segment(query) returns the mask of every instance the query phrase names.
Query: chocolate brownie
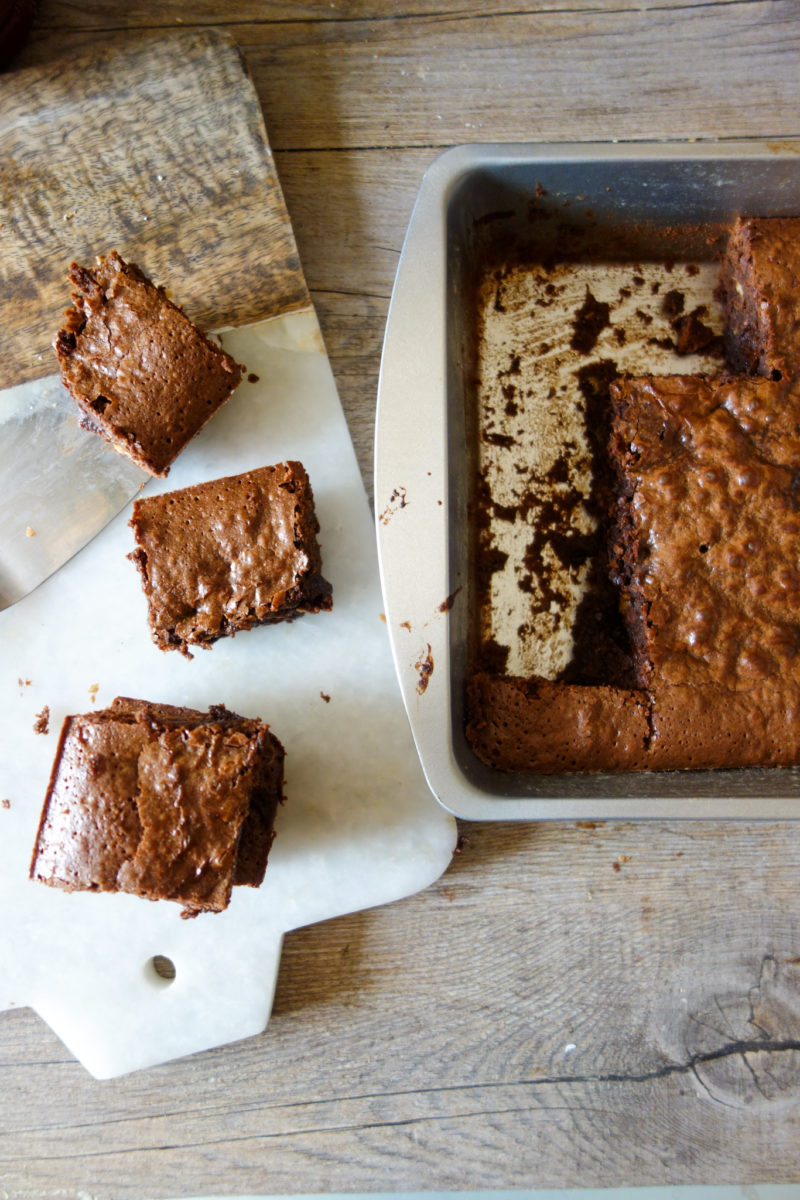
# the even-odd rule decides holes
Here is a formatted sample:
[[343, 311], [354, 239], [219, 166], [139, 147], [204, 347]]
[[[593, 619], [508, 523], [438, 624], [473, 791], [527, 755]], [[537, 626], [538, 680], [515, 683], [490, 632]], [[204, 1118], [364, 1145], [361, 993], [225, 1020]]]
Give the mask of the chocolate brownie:
[[633, 633], [641, 686], [715, 685], [731, 691], [746, 691], [756, 682], [774, 678], [800, 686], [800, 569], [797, 559], [800, 526], [800, 393], [770, 380], [716, 379], [693, 376], [620, 380], [610, 387], [615, 409], [612, 452], [619, 471], [620, 499], [612, 565]]
[[284, 752], [280, 742], [260, 720], [241, 718], [220, 705], [206, 712], [118, 697], [108, 709], [65, 718], [38, 832], [30, 872], [33, 880], [70, 891], [130, 892], [151, 900], [167, 899], [182, 903], [185, 915], [221, 911], [229, 904], [233, 883], [257, 885], [262, 881], [272, 837], [273, 815], [282, 796]]
[[76, 290], [54, 343], [63, 382], [82, 412], [81, 426], [98, 433], [145, 470], [156, 476], [165, 476], [175, 457], [234, 391], [241, 379], [241, 367], [202, 333], [166, 295], [164, 289], [153, 284], [136, 265], [127, 263], [114, 250], [91, 270], [73, 263], [69, 273]]
[[770, 218], [766, 219], [738, 219], [728, 240], [721, 278], [721, 294], [726, 307], [726, 354], [731, 367], [736, 371], [775, 378], [797, 377], [800, 354], [800, 222], [796, 218]]
[[317, 520], [312, 489], [302, 463], [288, 462], [135, 501], [131, 523], [138, 547], [129, 555], [140, 571], [148, 606], [148, 616], [153, 640], [162, 650], [179, 649], [186, 655], [190, 644], [206, 646], [223, 636], [261, 624], [290, 620], [302, 613], [314, 613], [332, 608], [332, 587], [322, 576]]
[[569, 685], [537, 678], [521, 678], [478, 671], [469, 679], [467, 703], [467, 736], [477, 756], [489, 765], [514, 772], [560, 773], [603, 770], [639, 769], [646, 767], [649, 726], [647, 696], [638, 690], [600, 686]]

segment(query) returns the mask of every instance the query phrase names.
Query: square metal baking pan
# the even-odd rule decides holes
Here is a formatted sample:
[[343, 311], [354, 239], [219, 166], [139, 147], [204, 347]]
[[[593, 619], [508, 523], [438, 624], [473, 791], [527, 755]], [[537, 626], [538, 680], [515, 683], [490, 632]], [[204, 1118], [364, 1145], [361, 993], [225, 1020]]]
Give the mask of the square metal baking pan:
[[423, 179], [402, 252], [388, 317], [379, 381], [375, 460], [376, 521], [385, 614], [399, 681], [418, 753], [431, 791], [448, 810], [465, 819], [737, 818], [772, 819], [800, 817], [800, 772], [798, 768], [548, 775], [507, 774], [487, 767], [475, 757], [464, 735], [464, 699], [476, 595], [468, 515], [474, 467], [474, 280], [479, 229], [496, 222], [510, 235], [529, 236], [531, 207], [537, 196], [570, 213], [574, 223], [587, 218], [613, 241], [620, 226], [640, 231], [642, 253], [659, 231], [682, 228], [684, 240], [676, 254], [711, 257], [717, 252], [705, 232], [724, 229], [739, 215], [800, 215], [800, 142], [748, 142], [464, 146], [446, 152], [433, 162]]

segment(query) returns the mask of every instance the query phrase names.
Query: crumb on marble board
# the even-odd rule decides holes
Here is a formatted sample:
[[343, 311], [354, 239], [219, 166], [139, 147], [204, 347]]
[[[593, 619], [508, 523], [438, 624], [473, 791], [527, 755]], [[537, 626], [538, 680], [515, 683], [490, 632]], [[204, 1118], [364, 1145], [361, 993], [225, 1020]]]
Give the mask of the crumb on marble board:
[[45, 705], [40, 713], [36, 714], [33, 729], [34, 733], [41, 735], [46, 735], [49, 731], [49, 725], [50, 713], [49, 706]]

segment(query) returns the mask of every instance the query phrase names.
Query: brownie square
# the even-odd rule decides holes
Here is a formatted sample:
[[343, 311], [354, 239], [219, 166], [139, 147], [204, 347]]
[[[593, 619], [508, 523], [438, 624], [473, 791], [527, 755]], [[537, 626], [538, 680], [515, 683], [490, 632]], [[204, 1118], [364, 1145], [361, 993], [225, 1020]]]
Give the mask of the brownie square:
[[185, 916], [227, 907], [234, 882], [257, 886], [264, 878], [275, 810], [282, 797], [284, 747], [261, 721], [243, 718], [219, 706], [204, 712], [119, 697], [108, 709], [65, 719], [41, 818], [30, 871], [31, 879], [68, 890], [129, 892], [151, 900], [168, 899], [183, 904]]
[[241, 380], [241, 367], [192, 324], [179, 307], [167, 299], [164, 289], [153, 284], [136, 265], [127, 263], [114, 250], [91, 270], [73, 263], [69, 273], [76, 290], [54, 343], [63, 382], [82, 412], [81, 426], [96, 432], [145, 470], [156, 476], [165, 476], [175, 457], [231, 394]]
[[319, 530], [312, 491], [305, 468], [298, 462], [288, 462], [135, 501], [131, 523], [138, 547], [129, 555], [139, 569], [148, 605], [148, 617], [153, 639], [162, 650], [178, 649], [186, 655], [190, 644], [207, 646], [220, 637], [261, 624], [290, 620], [304, 612], [314, 613], [332, 608], [332, 586], [321, 576], [321, 556], [317, 536]]
[[614, 438], [612, 453], [619, 474], [620, 496], [613, 546], [614, 569], [629, 620], [642, 686], [714, 684], [738, 692], [772, 677], [800, 684], [800, 565], [797, 560], [800, 517], [800, 395], [766, 379], [714, 379], [692, 376], [619, 380], [611, 386]]
[[800, 219], [796, 218], [738, 219], [730, 233], [722, 267], [720, 291], [726, 307], [726, 353], [731, 366], [735, 371], [775, 378], [796, 378], [800, 361], [800, 310], [797, 305], [800, 294]]

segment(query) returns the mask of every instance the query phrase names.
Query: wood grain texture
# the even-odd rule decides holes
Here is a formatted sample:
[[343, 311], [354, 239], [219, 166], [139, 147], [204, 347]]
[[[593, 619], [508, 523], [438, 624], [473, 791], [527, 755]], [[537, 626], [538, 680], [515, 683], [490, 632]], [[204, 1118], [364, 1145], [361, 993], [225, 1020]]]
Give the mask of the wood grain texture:
[[[272, 1021], [262, 1036], [119, 1080], [94, 1083], [30, 1011], [1, 1015], [0, 1185], [11, 1198], [115, 1197], [406, 1189], [796, 1181], [800, 1175], [800, 827], [752, 822], [462, 825], [462, 850], [438, 884], [405, 901], [287, 936]], [[98, 46], [110, 33], [213, 24], [229, 30], [245, 50], [262, 106], [300, 252], [367, 484], [381, 340], [397, 261], [421, 175], [439, 149], [460, 140], [799, 136], [800, 11], [791, 2], [551, 3], [446, 6], [433, 0], [362, 0], [323, 6], [299, 0], [165, 0], [128, 6], [43, 0], [35, 34], [18, 65], [51, 64], [64, 52]]]
[[257, 100], [236, 45], [220, 31], [189, 31], [88, 50], [77, 60], [59, 61], [0, 77], [0, 323], [3, 329], [3, 387], [54, 371], [55, 361], [48, 348], [69, 298], [68, 269], [71, 260], [91, 266], [96, 255], [116, 249], [156, 280], [206, 329], [247, 322], [310, 303]]
[[789, 1181], [797, 1177], [800, 998], [800, 914], [796, 900], [797, 840], [794, 825], [647, 824], [614, 823], [595, 826], [465, 826], [462, 847], [449, 872], [428, 891], [395, 905], [299, 931], [287, 937], [272, 1022], [263, 1036], [109, 1083], [93, 1084], [31, 1013], [9, 1014], [1, 1025], [4, 1079], [12, 1083], [1, 1101], [0, 1176], [9, 1194], [120, 1196], [425, 1188], [476, 1188], [594, 1184]]

